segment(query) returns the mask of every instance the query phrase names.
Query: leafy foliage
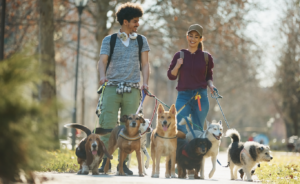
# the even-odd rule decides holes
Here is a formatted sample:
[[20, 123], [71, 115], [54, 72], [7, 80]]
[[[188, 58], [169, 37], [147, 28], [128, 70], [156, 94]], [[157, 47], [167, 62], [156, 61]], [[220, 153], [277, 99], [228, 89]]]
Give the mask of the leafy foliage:
[[269, 163], [261, 163], [261, 167], [257, 168], [255, 172], [259, 179], [264, 183], [280, 183], [282, 184], [299, 183], [300, 179], [300, 161], [299, 163], [300, 156], [299, 154], [285, 153], [275, 153], [274, 156], [274, 160], [273, 160]]
[[40, 167], [40, 163], [44, 158], [43, 150], [51, 148], [55, 145], [53, 141], [53, 127], [56, 120], [53, 115], [55, 112], [56, 105], [55, 100], [43, 102], [43, 103], [32, 97], [37, 96], [38, 90], [37, 86], [44, 77], [40, 71], [39, 63], [32, 57], [22, 54], [17, 54], [4, 61], [0, 62], [0, 84], [1, 88], [0, 93], [0, 115], [1, 119], [0, 128], [0, 176], [9, 180], [13, 180], [18, 177], [21, 168], [28, 174], [30, 170], [35, 170]]

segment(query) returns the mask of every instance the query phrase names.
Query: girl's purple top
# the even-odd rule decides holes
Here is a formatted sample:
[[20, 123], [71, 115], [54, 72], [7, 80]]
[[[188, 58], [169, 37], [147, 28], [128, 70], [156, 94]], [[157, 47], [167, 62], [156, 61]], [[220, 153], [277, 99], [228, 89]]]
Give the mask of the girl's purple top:
[[[178, 72], [179, 80], [178, 79], [178, 84], [176, 88], [178, 91], [193, 90], [200, 88], [206, 89], [207, 87], [207, 81], [209, 80], [213, 80], [213, 69], [214, 65], [212, 56], [209, 53], [208, 56], [209, 60], [208, 65], [206, 78], [205, 76], [206, 64], [204, 56], [204, 54], [199, 48], [195, 53], [191, 54], [188, 50], [184, 49], [180, 50], [184, 52], [184, 56], [183, 63], [180, 68]], [[169, 79], [172, 80], [176, 80], [178, 76], [173, 76], [171, 73], [177, 62], [177, 59], [181, 58], [180, 57], [180, 52], [177, 52], [174, 56], [167, 73]]]

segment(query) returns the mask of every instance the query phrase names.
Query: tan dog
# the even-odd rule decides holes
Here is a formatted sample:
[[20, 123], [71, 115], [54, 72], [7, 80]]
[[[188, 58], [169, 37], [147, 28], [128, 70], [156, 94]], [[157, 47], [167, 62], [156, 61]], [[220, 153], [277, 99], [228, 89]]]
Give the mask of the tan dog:
[[[108, 153], [112, 154], [118, 147], [120, 151], [119, 166], [119, 175], [126, 176], [126, 175], [123, 170], [123, 163], [128, 154], [131, 154], [135, 150], [138, 162], [139, 176], [144, 176], [142, 171], [141, 160], [141, 145], [140, 141], [141, 137], [139, 133], [139, 128], [141, 123], [145, 123], [145, 120], [141, 117], [137, 115], [132, 115], [128, 116], [124, 114], [121, 118], [121, 122], [125, 122], [125, 127], [123, 126], [118, 126], [113, 129], [110, 136], [109, 140]], [[106, 164], [104, 169], [104, 173], [107, 174], [109, 168], [110, 158], [107, 158]]]
[[[153, 163], [152, 170], [152, 177], [158, 178], [160, 169], [160, 162], [161, 156], [166, 156], [166, 170], [165, 177], [168, 178], [171, 176], [171, 178], [175, 178], [175, 165], [176, 159], [177, 137], [177, 129], [176, 114], [177, 114], [174, 103], [171, 107], [169, 111], [165, 111], [161, 103], [158, 108], [157, 115], [157, 126], [153, 131], [151, 135], [151, 155]], [[171, 168], [168, 167], [168, 161], [171, 160]]]
[[99, 165], [102, 161], [104, 154], [109, 158], [112, 158], [111, 154], [108, 154], [104, 144], [100, 139], [99, 135], [104, 135], [108, 132], [101, 128], [97, 128], [95, 131], [96, 134], [92, 133], [88, 128], [82, 125], [73, 123], [71, 124], [66, 124], [65, 127], [68, 128], [74, 128], [82, 130], [87, 134], [87, 137], [82, 139], [78, 145], [75, 152], [77, 157], [78, 164], [80, 165], [80, 169], [77, 174], [89, 174], [89, 170], [92, 170], [92, 174], [94, 175], [98, 175], [99, 174], [98, 169]]

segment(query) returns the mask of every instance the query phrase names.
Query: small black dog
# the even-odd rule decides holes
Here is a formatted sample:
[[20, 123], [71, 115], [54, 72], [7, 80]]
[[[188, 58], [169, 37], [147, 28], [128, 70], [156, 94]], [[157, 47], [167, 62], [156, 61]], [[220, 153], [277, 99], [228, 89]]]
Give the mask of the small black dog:
[[186, 178], [186, 170], [194, 170], [195, 168], [194, 174], [194, 178], [197, 179], [201, 179], [198, 175], [203, 157], [211, 147], [212, 143], [206, 138], [196, 138], [188, 142], [186, 140], [180, 139], [177, 140], [176, 160], [178, 171], [178, 178]]

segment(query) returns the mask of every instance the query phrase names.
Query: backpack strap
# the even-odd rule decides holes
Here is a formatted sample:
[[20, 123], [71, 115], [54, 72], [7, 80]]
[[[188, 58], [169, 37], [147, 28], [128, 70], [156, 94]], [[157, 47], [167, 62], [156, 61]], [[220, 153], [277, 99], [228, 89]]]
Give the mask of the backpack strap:
[[208, 64], [209, 60], [208, 55], [208, 53], [203, 51], [204, 55], [204, 57], [206, 64], [205, 77], [207, 76]]
[[[184, 59], [184, 52], [182, 51], [180, 51], [180, 58]], [[178, 75], [177, 73], [178, 77], [178, 81], [179, 80], [180, 74], [179, 70], [180, 72], [180, 68], [178, 71]]]
[[108, 58], [106, 69], [107, 72], [107, 70], [111, 60], [112, 55], [114, 51], [115, 43], [116, 43], [117, 33], [115, 33], [111, 35], [110, 44], [110, 54]]
[[141, 63], [141, 52], [143, 45], [143, 40], [141, 35], [139, 35], [137, 36], [137, 40], [139, 47], [139, 56], [140, 66], [140, 70], [142, 70]]

